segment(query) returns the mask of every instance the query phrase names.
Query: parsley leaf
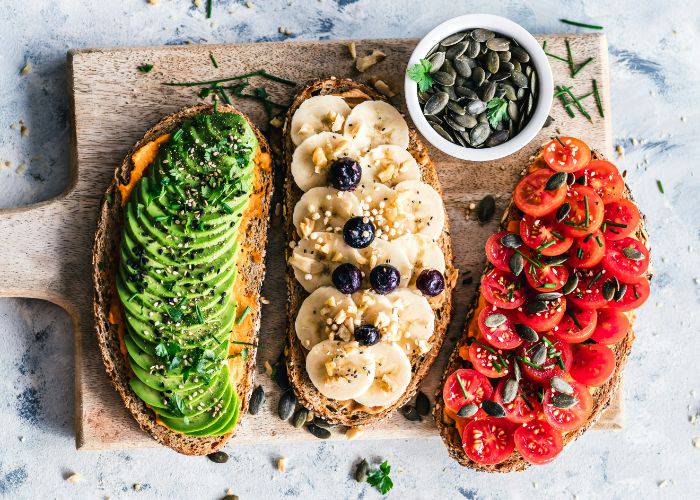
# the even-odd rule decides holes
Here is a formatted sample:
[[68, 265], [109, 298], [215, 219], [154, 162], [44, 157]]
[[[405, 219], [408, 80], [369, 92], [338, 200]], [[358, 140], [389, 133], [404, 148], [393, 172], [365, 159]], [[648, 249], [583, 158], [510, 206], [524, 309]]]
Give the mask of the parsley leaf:
[[427, 59], [421, 59], [420, 62], [415, 64], [408, 69], [407, 73], [410, 79], [416, 82], [421, 92], [425, 92], [430, 89], [433, 83], [433, 79], [430, 75], [430, 71], [433, 65]]
[[167, 405], [169, 410], [174, 414], [178, 416], [184, 416], [185, 407], [183, 397], [175, 393], [173, 393], [167, 400]]
[[151, 64], [144, 64], [137, 67], [138, 70], [143, 73], [148, 73], [153, 69], [153, 65]]
[[490, 100], [487, 104], [487, 117], [491, 127], [495, 128], [507, 115], [508, 101], [504, 99], [495, 97]]
[[393, 487], [393, 483], [389, 475], [391, 468], [386, 459], [379, 467], [379, 469], [373, 471], [368, 475], [367, 480], [368, 483], [376, 488], [381, 494], [385, 494]]

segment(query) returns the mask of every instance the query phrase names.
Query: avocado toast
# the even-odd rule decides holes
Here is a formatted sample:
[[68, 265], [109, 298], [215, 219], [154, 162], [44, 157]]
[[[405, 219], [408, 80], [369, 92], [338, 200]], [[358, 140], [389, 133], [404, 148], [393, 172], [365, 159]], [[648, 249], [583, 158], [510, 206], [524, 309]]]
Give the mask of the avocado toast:
[[202, 105], [185, 109], [162, 120], [133, 146], [116, 172], [102, 205], [93, 252], [95, 293], [94, 306], [99, 346], [110, 379], [139, 425], [155, 439], [183, 454], [206, 454], [222, 446], [232, 434], [240, 413], [246, 409], [251, 387], [260, 314], [259, 292], [264, 272], [264, 253], [272, 176], [269, 149], [263, 136], [242, 114], [230, 106], [214, 107]]

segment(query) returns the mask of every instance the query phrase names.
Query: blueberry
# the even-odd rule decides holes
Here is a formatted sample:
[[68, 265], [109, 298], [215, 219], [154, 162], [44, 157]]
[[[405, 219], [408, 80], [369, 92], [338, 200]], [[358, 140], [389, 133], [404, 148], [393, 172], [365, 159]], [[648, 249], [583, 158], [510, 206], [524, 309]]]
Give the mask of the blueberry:
[[363, 324], [358, 327], [354, 330], [354, 337], [356, 341], [362, 345], [369, 346], [376, 344], [380, 339], [380, 335], [379, 331], [375, 326], [367, 324]]
[[351, 294], [359, 290], [361, 286], [361, 282], [362, 278], [360, 270], [352, 264], [348, 263], [342, 263], [332, 272], [332, 281], [335, 287], [343, 294]]
[[357, 161], [347, 157], [336, 159], [331, 165], [328, 174], [328, 178], [332, 186], [337, 189], [343, 191], [354, 190], [360, 182], [361, 176], [361, 168]]
[[345, 224], [343, 230], [344, 241], [350, 246], [354, 248], [364, 248], [370, 245], [375, 236], [375, 230], [373, 224], [368, 220], [365, 222], [361, 216], [357, 216], [349, 219]]
[[394, 267], [387, 264], [382, 264], [373, 268], [370, 273], [370, 283], [375, 292], [381, 294], [385, 294], [389, 293], [398, 287], [400, 282], [400, 272]]
[[416, 281], [416, 286], [424, 295], [435, 296], [441, 293], [445, 287], [445, 283], [443, 275], [438, 270], [432, 269], [424, 269], [419, 275]]

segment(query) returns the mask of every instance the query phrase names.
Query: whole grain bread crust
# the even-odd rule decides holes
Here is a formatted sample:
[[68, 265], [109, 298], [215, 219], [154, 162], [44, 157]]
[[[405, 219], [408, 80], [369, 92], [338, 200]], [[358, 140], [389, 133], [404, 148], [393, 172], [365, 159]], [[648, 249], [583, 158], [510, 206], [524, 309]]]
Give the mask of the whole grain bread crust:
[[[164, 118], [150, 129], [145, 134], [127, 153], [123, 161], [118, 167], [102, 201], [93, 248], [93, 281], [95, 289], [93, 306], [98, 344], [108, 377], [127, 408], [142, 429], [160, 443], [186, 455], [204, 455], [221, 448], [234, 433], [221, 436], [194, 437], [175, 432], [156, 422], [155, 415], [131, 389], [129, 385], [130, 372], [127, 362], [121, 352], [117, 325], [111, 324], [109, 317], [110, 306], [115, 295], [115, 278], [118, 267], [118, 251], [123, 220], [123, 212], [118, 184], [128, 184], [133, 167], [132, 155], [144, 145], [165, 134], [170, 133], [186, 120], [200, 114], [211, 114], [214, 110], [212, 105], [199, 105], [186, 108]], [[256, 162], [252, 196], [259, 197], [259, 203], [251, 203], [243, 213], [240, 234], [246, 234], [246, 239], [239, 252], [237, 283], [241, 284], [246, 295], [258, 297], [264, 275], [264, 259], [272, 181], [271, 162]], [[245, 413], [253, 386], [256, 346], [251, 346], [236, 390], [242, 402], [239, 417]], [[253, 129], [258, 139], [260, 149], [258, 159], [271, 153], [265, 138], [247, 117], [230, 105], [220, 105], [217, 110], [242, 115]], [[247, 336], [256, 340], [260, 324], [260, 300], [253, 300], [250, 306], [251, 330]]]
[[[443, 415], [444, 405], [442, 389], [448, 376], [457, 369], [464, 366], [464, 362], [459, 355], [459, 349], [467, 343], [469, 327], [481, 293], [477, 290], [471, 306], [467, 313], [467, 319], [463, 334], [451, 354], [435, 394], [435, 404], [433, 412], [438, 429], [451, 457], [462, 465], [476, 470], [490, 472], [508, 472], [525, 470], [530, 464], [516, 451], [505, 461], [496, 465], [481, 465], [469, 459], [463, 450], [459, 434], [449, 417]], [[635, 336], [631, 327], [628, 335], [618, 344], [611, 346], [616, 358], [616, 365], [612, 376], [608, 382], [594, 390], [592, 410], [588, 418], [580, 428], [575, 431], [566, 433], [563, 440], [565, 446], [574, 441], [597, 422], [619, 388], [623, 370], [629, 356]], [[511, 199], [501, 219], [501, 229], [505, 229], [509, 221], [518, 219], [517, 210]], [[648, 247], [648, 236], [645, 226], [645, 218], [643, 214], [635, 236]], [[630, 189], [626, 184], [623, 197], [634, 202]], [[533, 165], [543, 161], [541, 153], [533, 159]], [[605, 159], [600, 153], [594, 151], [592, 157], [596, 159]], [[634, 311], [628, 314], [631, 325], [634, 320]], [[487, 262], [484, 270], [484, 274], [493, 267]]]
[[[308, 294], [296, 280], [291, 266], [287, 266], [287, 338], [286, 363], [290, 382], [300, 403], [328, 422], [352, 426], [365, 425], [381, 420], [394, 410], [403, 406], [412, 398], [440, 350], [452, 312], [452, 291], [455, 286], [458, 272], [453, 265], [453, 254], [447, 214], [445, 212], [445, 226], [438, 242], [445, 256], [446, 265], [444, 293], [429, 300], [435, 313], [435, 330], [431, 348], [427, 353], [412, 360], [413, 376], [404, 394], [392, 406], [379, 408], [367, 408], [353, 401], [339, 401], [326, 398], [317, 390], [309, 378], [305, 368], [306, 353], [295, 333], [294, 322], [301, 303]], [[285, 226], [289, 240], [297, 241], [296, 230], [292, 221], [294, 206], [303, 193], [294, 183], [291, 173], [291, 160], [295, 147], [291, 139], [291, 118], [302, 102], [315, 95], [338, 95], [345, 98], [351, 107], [365, 100], [386, 100], [383, 96], [370, 88], [350, 79], [328, 78], [312, 82], [299, 92], [291, 104], [286, 117], [284, 129], [284, 148], [287, 170], [284, 183], [285, 205]], [[414, 130], [409, 129], [409, 151], [420, 166], [423, 181], [442, 193], [436, 169], [429, 157], [427, 150]], [[291, 248], [286, 248], [286, 259], [291, 256]]]

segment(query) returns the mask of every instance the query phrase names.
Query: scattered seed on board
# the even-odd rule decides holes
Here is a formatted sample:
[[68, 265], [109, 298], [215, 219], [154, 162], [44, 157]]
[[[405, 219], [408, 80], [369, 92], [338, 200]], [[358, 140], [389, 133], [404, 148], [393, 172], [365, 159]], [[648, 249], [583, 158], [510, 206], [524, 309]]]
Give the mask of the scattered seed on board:
[[479, 409], [478, 406], [472, 403], [469, 403], [464, 405], [458, 410], [457, 415], [461, 417], [467, 418], [472, 416], [477, 413]]
[[429, 397], [420, 391], [417, 393], [415, 405], [417, 413], [422, 416], [426, 416], [430, 414], [431, 405]]
[[249, 404], [249, 413], [253, 415], [257, 414], [262, 406], [265, 398], [265, 393], [263, 388], [259, 384], [254, 390], [251, 396]]
[[494, 215], [495, 211], [495, 198], [491, 195], [486, 195], [479, 203], [477, 207], [477, 218], [482, 224], [490, 221]]
[[550, 381], [550, 385], [555, 391], [570, 395], [572, 395], [574, 391], [571, 385], [562, 378], [558, 376], [554, 376]]
[[320, 439], [327, 439], [331, 436], [331, 432], [329, 430], [324, 428], [317, 425], [312, 422], [307, 425], [306, 426], [307, 431], [316, 437]]
[[288, 420], [292, 415], [294, 411], [297, 401], [293, 391], [291, 389], [284, 392], [280, 398], [278, 404], [278, 415], [280, 419], [284, 420]]
[[355, 480], [360, 483], [364, 483], [367, 479], [369, 470], [369, 465], [366, 459], [362, 459], [357, 466], [355, 472]]
[[327, 429], [333, 427], [333, 424], [330, 423], [317, 416], [315, 416], [313, 420], [313, 423], [318, 426]]
[[409, 404], [401, 408], [400, 411], [405, 418], [410, 421], [421, 421], [422, 419], [420, 414], [416, 410], [415, 406]]
[[294, 413], [292, 419], [292, 423], [295, 428], [301, 428], [306, 422], [308, 411], [305, 407], [299, 406]]
[[229, 455], [225, 452], [221, 451], [217, 451], [207, 455], [207, 457], [211, 462], [222, 464], [227, 462], [229, 458]]
[[505, 410], [502, 405], [496, 402], [489, 400], [484, 400], [482, 403], [482, 408], [487, 415], [500, 418], [505, 417]]

